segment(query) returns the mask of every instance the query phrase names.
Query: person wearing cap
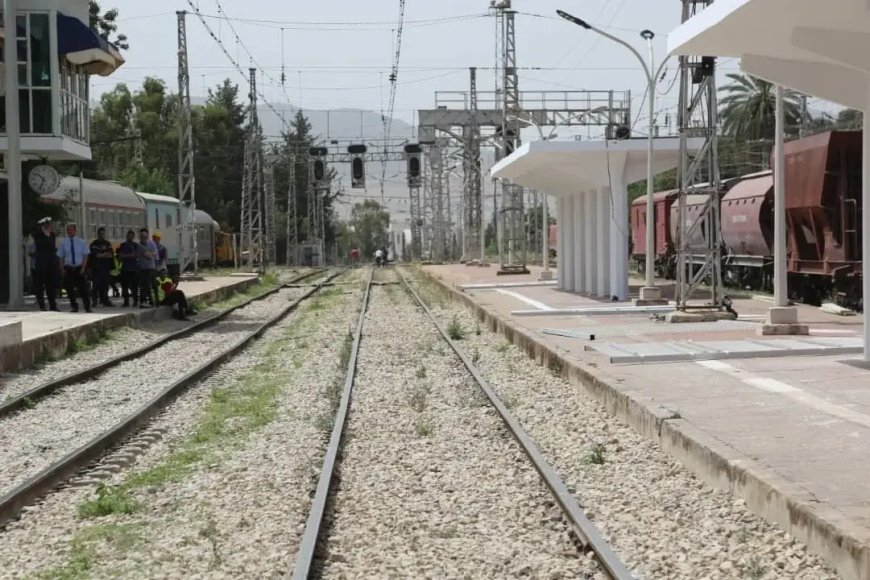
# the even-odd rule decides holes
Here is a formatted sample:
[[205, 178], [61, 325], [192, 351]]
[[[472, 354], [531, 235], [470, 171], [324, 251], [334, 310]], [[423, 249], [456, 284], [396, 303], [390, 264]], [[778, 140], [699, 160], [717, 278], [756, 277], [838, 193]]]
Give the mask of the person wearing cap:
[[97, 238], [90, 244], [89, 253], [89, 262], [91, 266], [93, 285], [93, 306], [96, 307], [98, 301], [103, 306], [111, 307], [113, 305], [108, 296], [110, 273], [114, 264], [114, 254], [111, 242], [105, 238], [106, 230], [104, 226], [97, 229]]
[[79, 312], [76, 297], [77, 292], [81, 294], [86, 313], [92, 312], [85, 276], [88, 261], [89, 249], [85, 241], [76, 235], [77, 231], [75, 224], [68, 224], [66, 230], [67, 235], [62, 241], [57, 250], [57, 254], [64, 277], [64, 283], [70, 302], [72, 312]]
[[44, 217], [38, 221], [39, 228], [32, 235], [31, 260], [34, 288], [34, 293], [40, 310], [46, 311], [45, 295], [47, 294], [48, 308], [52, 311], [58, 311], [56, 300], [58, 285], [56, 253], [58, 248], [51, 217]]
[[156, 269], [159, 271], [167, 267], [167, 261], [168, 253], [166, 247], [161, 244], [162, 236], [159, 231], [155, 231], [152, 235], [152, 240], [157, 248]]

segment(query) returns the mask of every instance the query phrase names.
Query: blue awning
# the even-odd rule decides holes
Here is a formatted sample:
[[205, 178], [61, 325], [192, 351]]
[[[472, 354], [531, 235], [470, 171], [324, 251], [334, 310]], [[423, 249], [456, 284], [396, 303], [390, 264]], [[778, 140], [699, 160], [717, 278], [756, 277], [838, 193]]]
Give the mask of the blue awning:
[[111, 73], [123, 64], [124, 60], [117, 49], [78, 19], [57, 12], [58, 52], [66, 57], [71, 63], [84, 66], [89, 73], [105, 76]]
[[60, 54], [66, 54], [91, 49], [99, 49], [109, 52], [109, 43], [100, 37], [86, 25], [77, 18], [68, 16], [58, 11], [57, 16], [58, 44], [58, 50]]

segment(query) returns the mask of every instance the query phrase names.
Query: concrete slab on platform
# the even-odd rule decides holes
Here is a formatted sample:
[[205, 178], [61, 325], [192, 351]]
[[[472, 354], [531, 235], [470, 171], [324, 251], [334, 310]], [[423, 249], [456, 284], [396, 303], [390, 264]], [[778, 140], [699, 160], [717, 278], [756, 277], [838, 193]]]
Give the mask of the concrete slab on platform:
[[[734, 308], [741, 314], [738, 320], [675, 326], [652, 322], [649, 313], [601, 314], [602, 302], [549, 287], [513, 288], [514, 292], [555, 309], [535, 315], [518, 315], [524, 300], [498, 292], [456, 289], [458, 278], [449, 265], [424, 269], [426, 273], [441, 281], [453, 298], [473, 309], [481, 320], [542, 363], [575, 383], [583, 394], [598, 401], [612, 414], [654, 441], [702, 479], [745, 500], [751, 509], [804, 542], [847, 578], [870, 578], [870, 482], [866, 471], [870, 457], [870, 367], [849, 353], [861, 349], [864, 316], [845, 317], [798, 304], [798, 322], [808, 325], [811, 337], [760, 337], [755, 335], [771, 304], [767, 301], [734, 297]], [[494, 281], [485, 272], [462, 269], [464, 283], [486, 283]], [[641, 356], [646, 364], [611, 365], [610, 357]], [[727, 352], [732, 360], [709, 360]], [[650, 362], [654, 356], [676, 362]], [[583, 337], [595, 332], [595, 342]]]
[[12, 346], [19, 344], [22, 340], [23, 335], [22, 330], [22, 324], [20, 320], [5, 320], [0, 317], [0, 349]]
[[[16, 344], [5, 347], [0, 342], [0, 372], [19, 370], [32, 366], [35, 360], [42, 355], [62, 356], [67, 350], [69, 342], [73, 340], [92, 337], [107, 330], [127, 326], [135, 327], [145, 322], [169, 318], [171, 311], [168, 306], [150, 309], [140, 309], [116, 307], [97, 307], [93, 313], [52, 312], [28, 311], [0, 313], [0, 325], [4, 321], [13, 321], [19, 323], [21, 330], [21, 340]], [[198, 303], [219, 301], [237, 292], [241, 292], [257, 282], [258, 278], [250, 276], [215, 276], [199, 281], [181, 282], [180, 289], [184, 291], [189, 302]], [[69, 308], [68, 299], [58, 299], [58, 305], [63, 311]]]
[[618, 344], [598, 343], [589, 345], [585, 348], [594, 350], [606, 356], [611, 364], [630, 364], [656, 362], [669, 362], [789, 356], [858, 355], [863, 351], [863, 340], [859, 338], [841, 338], [832, 337], [800, 340], [752, 340], [695, 342], [691, 341], [652, 343]]

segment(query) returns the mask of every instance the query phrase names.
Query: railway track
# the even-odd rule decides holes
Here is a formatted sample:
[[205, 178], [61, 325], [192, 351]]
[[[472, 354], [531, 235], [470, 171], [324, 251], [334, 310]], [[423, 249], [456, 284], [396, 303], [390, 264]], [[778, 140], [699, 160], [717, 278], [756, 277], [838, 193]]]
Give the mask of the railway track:
[[[397, 273], [401, 285], [413, 299], [416, 305], [437, 330], [440, 337], [448, 345], [489, 403], [497, 412], [507, 430], [531, 463], [575, 534], [584, 551], [591, 550], [595, 555], [600, 567], [609, 577], [620, 580], [633, 578], [630, 572], [588, 519], [563, 481], [542, 455], [535, 443], [523, 429], [468, 357], [463, 354], [447, 332], [437, 322], [433, 314], [403, 276]], [[316, 574], [316, 562], [323, 562], [331, 516], [327, 512], [335, 500], [332, 494], [337, 486], [336, 480], [355, 383], [358, 375], [358, 361], [373, 281], [370, 275], [367, 283], [346, 372], [342, 395], [319, 479], [300, 544], [292, 574], [295, 580], [304, 580]], [[361, 435], [355, 434], [354, 440]]]
[[[344, 272], [340, 270], [332, 272], [313, 272], [297, 279], [292, 283], [320, 274], [324, 277], [300, 296], [282, 306], [264, 321], [247, 322], [243, 320], [236, 324], [242, 329], [228, 328], [227, 333], [231, 339], [227, 345], [214, 353], [209, 352], [204, 358], [195, 352], [187, 354], [196, 362], [179, 377], [142, 397], [141, 403], [119, 421], [93, 435], [85, 442], [68, 450], [61, 456], [13, 487], [8, 485], [1, 489], [7, 490], [0, 498], [0, 527], [17, 516], [23, 508], [48, 493], [75, 473], [88, 466], [105, 452], [138, 430], [170, 403], [179, 393], [205, 376], [245, 348], [251, 341], [279, 322], [327, 284]], [[264, 295], [247, 301], [228, 311], [195, 325], [198, 330], [224, 319], [232, 312], [241, 313], [243, 309], [278, 293], [283, 289], [283, 285]], [[182, 331], [161, 339], [139, 352], [138, 357], [145, 356], [170, 343], [192, 335], [189, 327]], [[142, 361], [129, 353], [113, 361], [109, 366], [97, 365], [87, 377], [99, 376], [127, 361]], [[50, 430], [52, 418], [50, 414], [37, 420]], [[54, 387], [53, 391], [78, 383], [63, 377], [65, 384]], [[146, 373], [137, 379], [144, 382], [150, 380]], [[233, 340], [235, 334], [239, 334], [240, 338]]]
[[233, 313], [246, 307], [252, 303], [269, 298], [284, 288], [296, 287], [299, 283], [322, 273], [320, 269], [296, 277], [264, 293], [246, 300], [215, 315], [191, 324], [180, 330], [168, 334], [143, 346], [83, 369], [40, 384], [0, 404], [0, 418], [10, 415], [22, 409], [31, 407], [38, 400], [52, 394], [65, 387], [95, 378], [124, 362], [136, 359], [158, 348], [177, 340], [184, 338], [213, 325], [223, 320]]

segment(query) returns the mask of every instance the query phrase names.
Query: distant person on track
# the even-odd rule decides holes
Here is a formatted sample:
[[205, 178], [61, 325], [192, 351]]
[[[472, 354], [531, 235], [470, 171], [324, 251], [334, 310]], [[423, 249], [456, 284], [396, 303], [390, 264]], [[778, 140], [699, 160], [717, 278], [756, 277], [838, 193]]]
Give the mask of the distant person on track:
[[140, 235], [140, 242], [137, 247], [137, 254], [139, 270], [139, 308], [146, 308], [157, 304], [154, 297], [155, 291], [156, 262], [158, 253], [157, 245], [150, 238], [148, 228], [141, 228], [139, 233]]
[[84, 240], [76, 235], [77, 231], [75, 224], [69, 224], [66, 229], [67, 236], [63, 240], [57, 250], [57, 254], [64, 279], [64, 283], [70, 302], [72, 312], [78, 312], [79, 310], [75, 294], [80, 293], [86, 313], [92, 312], [90, 298], [87, 289], [85, 274], [87, 266], [89, 250]]
[[129, 229], [126, 234], [126, 241], [121, 243], [118, 250], [118, 255], [121, 261], [121, 282], [123, 302], [124, 307], [130, 307], [130, 298], [132, 295], [133, 303], [133, 307], [138, 307], [139, 303], [139, 274], [138, 245], [135, 240], [135, 232]]
[[32, 235], [33, 241], [31, 255], [31, 264], [35, 296], [41, 312], [46, 310], [45, 295], [47, 295], [48, 303], [48, 309], [52, 311], [59, 311], [56, 302], [58, 286], [57, 261], [57, 243], [51, 218], [47, 217], [38, 220], [39, 229]]
[[197, 312], [189, 308], [184, 292], [178, 289], [178, 277], [173, 278], [169, 278], [164, 268], [159, 273], [157, 279], [157, 292], [158, 304], [173, 307], [173, 317], [179, 320], [188, 320], [187, 316], [196, 314]]
[[381, 250], [380, 248], [376, 250], [375, 255], [375, 259], [377, 267], [382, 267], [384, 264], [384, 255], [382, 249]]
[[356, 268], [359, 264], [360, 256], [360, 252], [358, 248], [354, 247], [350, 253], [351, 261], [351, 265]]
[[162, 236], [159, 231], [155, 231], [152, 235], [152, 239], [157, 249], [157, 257], [155, 263], [157, 271], [167, 268], [167, 264], [168, 252], [165, 246], [161, 244]]
[[105, 238], [106, 231], [105, 227], [99, 227], [97, 231], [97, 238], [90, 244], [89, 253], [93, 285], [92, 298], [94, 308], [98, 301], [103, 306], [109, 307], [113, 306], [108, 294], [111, 272], [114, 266], [114, 253], [111, 242]]

